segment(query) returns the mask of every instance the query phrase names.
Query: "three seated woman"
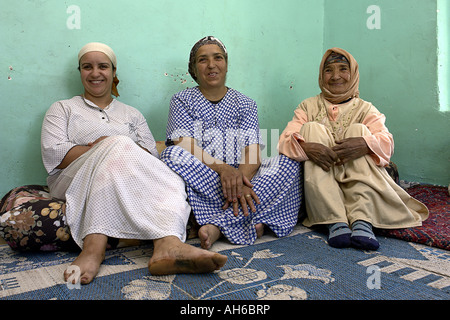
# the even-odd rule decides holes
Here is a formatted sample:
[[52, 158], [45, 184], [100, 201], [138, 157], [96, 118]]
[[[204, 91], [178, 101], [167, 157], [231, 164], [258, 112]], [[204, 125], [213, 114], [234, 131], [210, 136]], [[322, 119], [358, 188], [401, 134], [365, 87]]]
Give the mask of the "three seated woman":
[[[211, 272], [224, 267], [227, 256], [207, 250], [222, 236], [232, 243], [250, 245], [267, 231], [280, 237], [289, 235], [297, 223], [301, 202], [305, 199], [307, 217], [303, 222], [304, 226], [325, 225], [329, 228], [328, 244], [339, 248], [351, 246], [375, 251], [379, 245], [371, 228], [402, 228], [418, 226], [429, 216], [427, 208], [409, 195], [394, 182], [384, 169], [393, 153], [393, 139], [385, 124], [385, 116], [370, 103], [359, 98], [359, 74], [357, 61], [347, 51], [337, 48], [327, 50], [322, 59], [319, 71], [320, 94], [301, 102], [281, 135], [278, 143], [279, 155], [263, 159], [260, 152], [264, 146], [260, 132], [257, 103], [237, 90], [226, 86], [228, 67], [228, 52], [224, 44], [215, 37], [209, 36], [199, 40], [190, 51], [188, 70], [198, 86], [176, 93], [171, 99], [166, 135], [167, 148], [159, 156], [153, 136], [143, 115], [135, 108], [118, 101], [112, 95], [118, 96], [117, 59], [112, 49], [103, 43], [89, 43], [80, 50], [78, 60], [84, 94], [56, 102], [46, 112], [42, 128], [42, 155], [44, 165], [49, 175], [47, 181], [52, 196], [66, 202], [65, 217], [74, 241], [83, 250], [73, 263], [81, 269], [80, 283], [87, 284], [94, 279], [103, 261], [109, 238], [154, 240], [154, 253], [147, 266], [152, 275]], [[186, 244], [186, 225], [191, 211], [200, 227], [198, 233], [202, 249]]]

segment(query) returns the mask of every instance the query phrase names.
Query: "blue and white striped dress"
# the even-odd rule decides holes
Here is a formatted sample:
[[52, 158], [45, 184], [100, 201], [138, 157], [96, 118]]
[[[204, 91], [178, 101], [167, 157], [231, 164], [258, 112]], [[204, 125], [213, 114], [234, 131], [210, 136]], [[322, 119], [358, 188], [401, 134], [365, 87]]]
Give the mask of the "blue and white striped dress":
[[[240, 207], [238, 217], [234, 216], [232, 207], [223, 211], [224, 199], [219, 175], [200, 161], [189, 152], [178, 146], [170, 146], [161, 153], [161, 160], [182, 177], [186, 184], [188, 199], [196, 219], [200, 225], [211, 224], [216, 225], [231, 243], [238, 244], [253, 244], [257, 237], [255, 225], [261, 223], [269, 227], [279, 238], [290, 234], [297, 222], [303, 192], [302, 190], [303, 176], [300, 163], [281, 155], [267, 159], [262, 159], [262, 164], [252, 180], [253, 189], [261, 201], [254, 213], [249, 210], [249, 215], [245, 218]], [[168, 124], [166, 132], [168, 142], [175, 141], [181, 137], [192, 137], [201, 148], [215, 158], [238, 169], [241, 158], [241, 150], [252, 144], [259, 144], [263, 147], [259, 126], [256, 102], [231, 88], [219, 103], [212, 103], [205, 98], [197, 86], [182, 91], [174, 95], [171, 100]]]

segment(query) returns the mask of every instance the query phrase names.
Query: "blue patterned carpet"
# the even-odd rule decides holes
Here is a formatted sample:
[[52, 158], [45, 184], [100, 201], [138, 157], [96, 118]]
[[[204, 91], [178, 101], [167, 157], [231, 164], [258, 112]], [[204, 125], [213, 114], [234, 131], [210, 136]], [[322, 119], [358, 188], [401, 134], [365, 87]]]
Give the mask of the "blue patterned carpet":
[[[151, 276], [146, 267], [152, 252], [152, 244], [123, 248], [107, 251], [106, 259], [97, 278], [90, 284], [79, 288], [66, 286], [61, 275], [69, 263], [76, 257], [77, 253], [61, 252], [39, 253], [19, 253], [12, 250], [6, 245], [0, 246], [0, 299], [5, 300], [212, 300], [409, 300], [448, 300], [450, 296], [450, 251], [391, 238], [378, 237], [381, 246], [377, 252], [362, 251], [354, 249], [336, 249], [327, 245], [325, 235], [298, 225], [293, 234], [280, 240], [267, 234], [253, 246], [234, 246], [220, 240], [212, 249], [228, 256], [228, 262], [220, 272], [200, 275]], [[198, 246], [198, 238], [189, 242]]]

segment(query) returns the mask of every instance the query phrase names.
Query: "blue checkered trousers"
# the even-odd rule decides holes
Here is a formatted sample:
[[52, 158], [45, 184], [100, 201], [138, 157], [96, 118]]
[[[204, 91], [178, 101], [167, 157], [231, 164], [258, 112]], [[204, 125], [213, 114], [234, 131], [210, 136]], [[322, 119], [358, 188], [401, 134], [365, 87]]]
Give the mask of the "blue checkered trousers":
[[[249, 215], [245, 217], [240, 207], [238, 217], [234, 216], [232, 207], [222, 210], [225, 200], [219, 175], [183, 148], [173, 145], [168, 147], [161, 153], [161, 160], [185, 180], [189, 204], [199, 225], [211, 224], [217, 226], [225, 237], [233, 244], [253, 244], [257, 237], [255, 225], [261, 223], [270, 228], [279, 238], [291, 233], [297, 221], [303, 193], [303, 173], [301, 164], [283, 155], [262, 159], [260, 168], [251, 181], [254, 190], [261, 202], [256, 208], [256, 212], [249, 211]], [[256, 102], [235, 90], [230, 88], [224, 98], [218, 103], [212, 103], [204, 98], [197, 86], [182, 91], [173, 96], [171, 100], [168, 125], [166, 133], [169, 144], [181, 137], [192, 137], [202, 149], [214, 157], [238, 169], [242, 150], [247, 146], [255, 143], [263, 145], [260, 136]]]

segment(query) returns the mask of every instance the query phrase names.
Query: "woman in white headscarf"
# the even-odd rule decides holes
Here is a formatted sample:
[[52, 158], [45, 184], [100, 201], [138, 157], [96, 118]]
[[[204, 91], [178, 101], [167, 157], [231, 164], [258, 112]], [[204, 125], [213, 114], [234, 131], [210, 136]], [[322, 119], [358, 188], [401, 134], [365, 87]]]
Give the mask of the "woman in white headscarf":
[[[71, 99], [55, 102], [48, 110], [43, 121], [41, 141], [43, 163], [49, 175], [47, 180], [52, 196], [66, 200], [66, 218], [73, 238], [83, 251], [72, 264], [79, 267], [81, 272], [80, 283], [85, 284], [90, 283], [97, 274], [103, 260], [108, 238], [131, 239], [154, 239], [154, 253], [149, 263], [149, 270], [154, 275], [180, 273], [210, 272], [220, 268], [226, 261], [226, 257], [185, 244], [187, 222], [190, 212], [190, 205], [186, 202], [185, 182], [160, 161], [155, 141], [144, 116], [136, 109], [118, 101], [110, 95], [118, 96], [117, 88], [118, 80], [116, 76], [117, 60], [112, 49], [103, 43], [89, 43], [80, 50], [78, 57], [79, 67], [84, 93]], [[70, 275], [65, 271], [66, 281]]]
[[319, 78], [320, 94], [303, 101], [294, 112], [294, 116], [281, 135], [278, 144], [279, 152], [291, 158], [304, 163], [304, 185], [307, 216], [303, 223], [307, 227], [315, 225], [327, 225], [329, 229], [328, 244], [339, 248], [351, 246], [362, 249], [378, 250], [379, 244], [372, 230], [372, 226], [389, 229], [420, 226], [428, 216], [428, 209], [421, 203], [411, 197], [393, 181], [384, 168], [388, 164], [394, 148], [393, 137], [385, 125], [385, 116], [370, 103], [359, 98], [359, 77], [358, 64], [351, 54], [341, 48], [331, 48], [325, 52], [320, 65]]

